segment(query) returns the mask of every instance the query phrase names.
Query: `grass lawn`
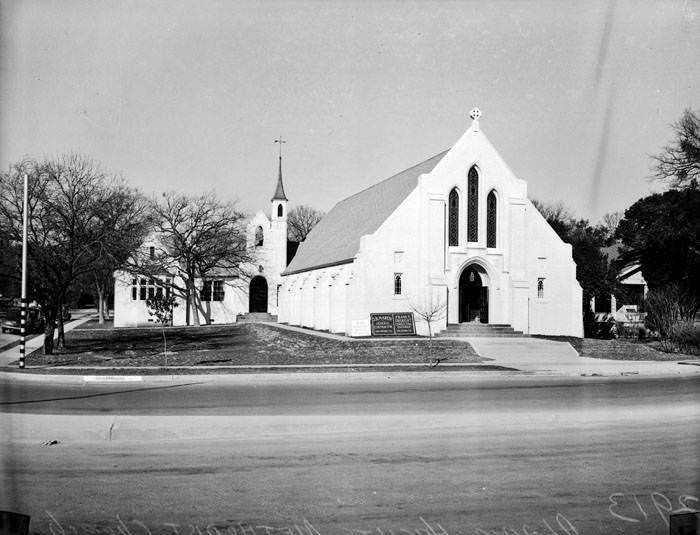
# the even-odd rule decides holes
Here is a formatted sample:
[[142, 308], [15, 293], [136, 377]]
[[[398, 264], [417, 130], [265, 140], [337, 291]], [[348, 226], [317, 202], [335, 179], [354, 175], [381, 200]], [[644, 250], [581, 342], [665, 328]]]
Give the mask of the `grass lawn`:
[[[405, 340], [359, 340], [345, 341], [322, 338], [309, 334], [287, 330], [269, 325], [251, 323], [233, 325], [167, 328], [167, 366], [270, 365], [387, 363], [424, 363], [428, 361], [428, 340], [424, 338]], [[163, 338], [160, 328], [126, 329], [104, 328], [88, 323], [86, 329], [76, 329], [66, 333], [66, 349], [57, 349], [55, 355], [45, 356], [38, 350], [27, 357], [27, 366], [104, 366], [109, 367], [162, 366], [166, 364], [163, 352]], [[479, 357], [468, 343], [433, 339], [433, 356], [457, 363], [478, 363], [487, 360]]]

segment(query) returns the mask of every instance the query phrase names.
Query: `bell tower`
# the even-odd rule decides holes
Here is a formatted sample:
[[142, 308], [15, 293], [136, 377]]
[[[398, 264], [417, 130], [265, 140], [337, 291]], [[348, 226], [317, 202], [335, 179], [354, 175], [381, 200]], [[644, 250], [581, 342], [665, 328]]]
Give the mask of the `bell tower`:
[[280, 144], [278, 175], [276, 190], [271, 200], [272, 205], [271, 208], [271, 221], [284, 220], [286, 226], [287, 214], [287, 204], [288, 200], [284, 191], [282, 175], [282, 160], [281, 147], [282, 143], [286, 143], [281, 137], [274, 142]]
[[282, 144], [287, 142], [280, 137], [274, 141], [279, 144], [279, 156], [277, 185], [273, 196], [271, 200], [271, 210], [270, 214], [272, 246], [274, 249], [272, 252], [274, 264], [278, 270], [277, 274], [281, 273], [286, 267], [287, 245], [287, 209], [288, 200], [285, 193], [283, 185], [282, 166]]

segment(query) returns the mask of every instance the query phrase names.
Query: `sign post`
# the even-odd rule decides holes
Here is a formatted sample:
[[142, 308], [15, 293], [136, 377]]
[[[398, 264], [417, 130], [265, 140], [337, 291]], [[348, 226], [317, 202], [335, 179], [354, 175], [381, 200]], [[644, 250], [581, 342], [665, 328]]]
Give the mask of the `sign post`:
[[21, 293], [21, 312], [20, 335], [20, 346], [19, 368], [24, 370], [25, 366], [25, 353], [26, 331], [27, 303], [27, 238], [28, 216], [28, 176], [25, 172], [24, 177], [23, 216], [23, 233], [22, 256], [22, 270]]

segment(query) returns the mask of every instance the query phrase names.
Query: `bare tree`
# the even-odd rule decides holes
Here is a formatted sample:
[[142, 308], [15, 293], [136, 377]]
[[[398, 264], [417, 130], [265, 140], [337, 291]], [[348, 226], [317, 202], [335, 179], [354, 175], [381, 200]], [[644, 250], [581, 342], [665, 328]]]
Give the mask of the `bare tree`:
[[161, 326], [162, 333], [164, 344], [164, 364], [167, 368], [167, 341], [165, 333], [165, 327], [172, 324], [174, 308], [178, 306], [174, 296], [170, 294], [164, 294], [161, 289], [154, 296], [147, 299], [146, 303], [148, 310], [150, 316], [155, 316]]
[[700, 113], [687, 108], [680, 119], [671, 125], [675, 135], [675, 140], [664, 148], [662, 152], [653, 157], [655, 163], [653, 170], [657, 179], [670, 181], [673, 187], [679, 188], [688, 187], [697, 187], [700, 179]]
[[605, 214], [602, 219], [602, 224], [613, 234], [620, 222], [624, 217], [624, 213], [620, 211], [610, 212]]
[[196, 197], [168, 193], [151, 201], [151, 211], [153, 219], [154, 247], [153, 255], [144, 251], [132, 257], [125, 269], [135, 274], [153, 279], [167, 278], [169, 288], [186, 301], [186, 323], [200, 324], [199, 313], [200, 301], [196, 286], [196, 280], [216, 275], [248, 279], [251, 263], [255, 260], [254, 252], [247, 247], [245, 225], [246, 215], [237, 209], [233, 202], [221, 202], [215, 194], [211, 193]]
[[561, 201], [554, 203], [549, 203], [536, 199], [532, 199], [531, 202], [544, 218], [548, 221], [566, 221], [573, 220], [574, 217]]
[[288, 224], [288, 238], [292, 241], [300, 242], [305, 240], [308, 234], [324, 215], [324, 212], [307, 205], [300, 205], [293, 208], [288, 214], [287, 222]]
[[613, 242], [615, 233], [620, 222], [624, 217], [624, 213], [620, 211], [610, 212], [605, 214], [602, 219], [601, 225], [606, 234], [606, 238], [609, 244]]
[[[135, 193], [117, 184], [114, 178], [106, 173], [91, 159], [77, 154], [71, 154], [43, 162], [27, 159], [12, 165], [8, 172], [0, 174], [0, 231], [16, 243], [21, 243], [23, 211], [23, 174], [29, 176], [28, 207], [28, 273], [30, 297], [39, 303], [45, 316], [44, 354], [52, 354], [54, 333], [57, 324], [59, 348], [64, 344], [62, 310], [71, 287], [78, 281], [91, 275], [114, 241], [115, 228], [111, 219], [105, 217], [105, 206], [111, 204], [116, 196]], [[21, 274], [17, 268], [15, 275], [18, 279]]]
[[98, 298], [98, 323], [103, 324], [108, 312], [108, 297], [113, 290], [113, 275], [139, 248], [149, 231], [152, 220], [149, 203], [144, 197], [128, 187], [122, 182], [118, 182], [97, 208], [100, 220], [106, 229], [99, 243], [98, 257], [92, 270], [91, 276]]
[[408, 305], [412, 312], [418, 316], [421, 320], [427, 324], [429, 335], [429, 361], [432, 366], [437, 366], [441, 359], [433, 359], [432, 353], [433, 325], [445, 317], [447, 308], [445, 300], [439, 299], [435, 300], [431, 291], [428, 297], [424, 302], [417, 304], [412, 302]]

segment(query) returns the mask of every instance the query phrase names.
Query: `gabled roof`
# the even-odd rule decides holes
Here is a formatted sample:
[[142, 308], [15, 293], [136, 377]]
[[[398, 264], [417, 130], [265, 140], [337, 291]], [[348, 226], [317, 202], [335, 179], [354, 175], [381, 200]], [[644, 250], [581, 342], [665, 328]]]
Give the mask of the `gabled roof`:
[[313, 229], [301, 244], [296, 255], [283, 274], [288, 275], [334, 265], [338, 265], [351, 262], [359, 250], [360, 238], [365, 235], [373, 234], [415, 188], [421, 175], [432, 171], [448, 151], [447, 150], [341, 201], [333, 207]]

